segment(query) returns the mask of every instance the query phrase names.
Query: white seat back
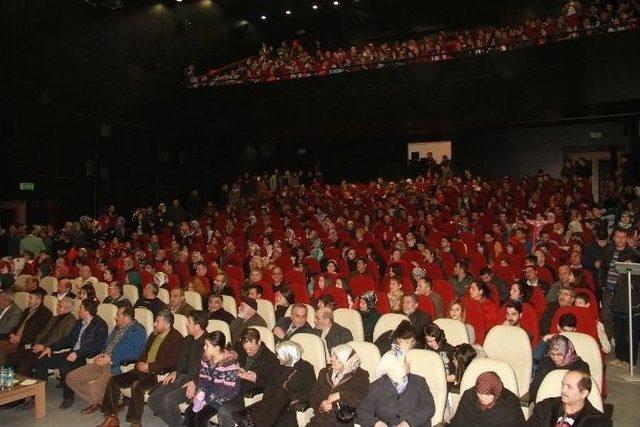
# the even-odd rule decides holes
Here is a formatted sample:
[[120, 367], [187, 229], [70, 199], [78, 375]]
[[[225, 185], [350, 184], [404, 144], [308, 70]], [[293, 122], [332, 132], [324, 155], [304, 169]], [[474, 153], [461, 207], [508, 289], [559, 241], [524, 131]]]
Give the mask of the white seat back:
[[117, 313], [117, 308], [115, 305], [107, 303], [102, 303], [98, 305], [97, 312], [98, 316], [106, 322], [108, 326], [108, 332], [110, 335], [115, 327], [115, 320]]
[[123, 295], [129, 300], [132, 305], [135, 305], [139, 297], [139, 293], [138, 288], [134, 285], [128, 284], [124, 284], [123, 287]]
[[176, 330], [185, 338], [188, 332], [187, 328], [187, 324], [188, 320], [187, 317], [181, 314], [174, 314], [174, 321], [173, 325]]
[[269, 350], [273, 352], [275, 347], [275, 338], [272, 331], [266, 327], [258, 326], [251, 326], [255, 329], [260, 333], [260, 339]]
[[33, 276], [26, 274], [20, 274], [15, 280], [14, 285], [16, 289], [21, 289], [21, 290], [25, 288], [27, 279]]
[[198, 293], [194, 291], [185, 291], [185, 301], [190, 305], [196, 310], [202, 310], [202, 296]]
[[518, 383], [518, 387], [521, 397], [528, 393], [532, 374], [532, 351], [530, 341], [526, 332], [520, 327], [501, 325], [493, 327], [486, 336], [483, 345], [485, 351], [488, 357], [508, 363], [515, 372]]
[[[307, 322], [312, 326], [310, 327], [315, 327], [315, 310], [312, 306], [308, 304], [304, 304], [307, 308]], [[289, 306], [285, 313], [285, 317], [290, 317], [292, 308], [292, 304], [291, 306]]]
[[441, 358], [437, 353], [429, 350], [413, 349], [408, 352], [407, 357], [411, 373], [424, 377], [427, 382], [430, 391], [433, 397], [435, 408], [435, 412], [431, 420], [431, 425], [435, 426], [443, 422], [445, 413], [448, 393], [445, 368]]
[[231, 334], [229, 325], [225, 322], [220, 320], [210, 319], [206, 330], [210, 333], [217, 330], [221, 332], [225, 335], [227, 343], [231, 343]]
[[361, 368], [368, 372], [369, 376], [369, 381], [372, 382], [376, 380], [376, 371], [378, 363], [381, 357], [380, 352], [377, 346], [371, 343], [364, 341], [352, 341], [348, 343], [360, 357], [361, 361]]
[[56, 314], [57, 316], [57, 309], [58, 301], [57, 297], [50, 295], [46, 295], [43, 300], [43, 303], [45, 307], [49, 308], [49, 309], [55, 317]]
[[136, 320], [144, 326], [147, 332], [147, 336], [151, 335], [154, 330], [154, 318], [153, 313], [149, 310], [145, 308], [137, 307], [139, 308], [135, 308], [135, 316]]
[[350, 330], [352, 334], [354, 341], [364, 341], [364, 333], [361, 314], [357, 310], [344, 308], [339, 308], [333, 311], [334, 318], [334, 322]]
[[577, 354], [589, 365], [590, 373], [593, 379], [597, 384], [600, 390], [602, 390], [603, 384], [603, 369], [602, 358], [599, 346], [594, 339], [594, 338], [587, 334], [575, 332], [562, 332], [562, 335], [566, 336], [573, 344]]
[[20, 292], [16, 292], [14, 296], [14, 301], [17, 306], [22, 310], [24, 311], [28, 305], [28, 298], [29, 294], [27, 292], [21, 291]]
[[235, 298], [231, 296], [227, 295], [222, 295], [223, 303], [223, 309], [230, 313], [231, 314], [235, 317], [237, 317], [237, 307]]
[[97, 299], [101, 302], [107, 297], [108, 293], [108, 284], [105, 282], [95, 282], [97, 283], [93, 283], [93, 284], [96, 294]]
[[257, 312], [265, 321], [268, 328], [272, 330], [275, 325], [275, 313], [273, 304], [269, 300], [261, 299], [257, 299]]
[[321, 369], [327, 365], [323, 341], [316, 335], [308, 333], [299, 333], [292, 336], [290, 340], [298, 343], [302, 346], [303, 350], [302, 358], [313, 365], [316, 377]]
[[467, 390], [475, 386], [476, 380], [479, 375], [485, 372], [492, 371], [496, 373], [500, 378], [503, 384], [503, 386], [511, 391], [518, 397], [519, 393], [517, 379], [515, 373], [509, 364], [505, 362], [488, 358], [476, 358], [468, 366], [463, 375], [460, 386], [460, 396]]
[[435, 319], [434, 323], [440, 327], [444, 331], [447, 342], [453, 346], [456, 346], [460, 344], [465, 343], [469, 344], [470, 342], [468, 331], [465, 325], [461, 321], [447, 318]]
[[52, 295], [55, 292], [57, 292], [58, 284], [58, 280], [56, 277], [50, 276], [45, 276], [47, 277], [43, 277], [40, 281], [40, 287], [44, 289], [47, 293], [48, 295]]
[[393, 313], [388, 313], [381, 316], [378, 320], [374, 328], [373, 335], [373, 340], [374, 342], [384, 333], [390, 330], [395, 330], [400, 323], [404, 320], [409, 320], [408, 317], [403, 314]]
[[157, 297], [166, 305], [169, 305], [170, 301], [170, 295], [169, 291], [165, 288], [159, 288]]
[[[536, 396], [536, 403], [551, 397], [557, 397], [561, 395], [563, 377], [569, 371], [565, 369], [557, 369], [548, 373], [543, 380]], [[604, 408], [600, 390], [592, 376], [592, 388], [587, 398], [594, 408], [604, 413]]]

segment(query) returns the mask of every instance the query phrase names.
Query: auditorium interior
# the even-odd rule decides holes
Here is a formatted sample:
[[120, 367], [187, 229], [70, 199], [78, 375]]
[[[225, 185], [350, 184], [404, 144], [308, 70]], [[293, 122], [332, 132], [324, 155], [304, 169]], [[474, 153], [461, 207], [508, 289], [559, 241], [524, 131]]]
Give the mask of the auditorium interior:
[[640, 416], [640, 89], [640, 0], [433, 0], [3, 0], [0, 9], [0, 426], [304, 427], [308, 426], [425, 427], [637, 427]]

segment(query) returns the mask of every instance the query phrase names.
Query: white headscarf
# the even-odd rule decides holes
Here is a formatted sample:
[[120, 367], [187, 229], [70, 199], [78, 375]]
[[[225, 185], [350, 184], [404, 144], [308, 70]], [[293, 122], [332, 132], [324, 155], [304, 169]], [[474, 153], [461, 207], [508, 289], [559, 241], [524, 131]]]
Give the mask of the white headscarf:
[[275, 352], [281, 362], [281, 364], [285, 366], [292, 367], [299, 361], [303, 352], [303, 348], [297, 343], [290, 341], [282, 341], [275, 346]]
[[336, 372], [332, 370], [331, 376], [331, 380], [335, 387], [344, 377], [357, 369], [361, 365], [361, 360], [359, 356], [349, 344], [343, 344], [335, 347], [331, 350], [331, 354], [342, 364], [342, 369]]

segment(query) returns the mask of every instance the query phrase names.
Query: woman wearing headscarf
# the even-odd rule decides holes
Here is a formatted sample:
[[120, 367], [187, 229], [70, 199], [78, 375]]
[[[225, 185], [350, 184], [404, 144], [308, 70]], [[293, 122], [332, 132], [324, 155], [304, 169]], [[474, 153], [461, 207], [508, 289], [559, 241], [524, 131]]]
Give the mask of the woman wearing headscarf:
[[424, 377], [410, 373], [408, 364], [406, 360], [406, 352], [397, 347], [384, 354], [381, 359], [377, 369], [381, 376], [372, 383], [367, 395], [360, 404], [357, 411], [357, 422], [363, 427], [372, 427], [380, 422], [388, 426], [403, 427], [426, 427], [431, 425], [431, 419], [435, 411], [434, 400]]
[[310, 401], [315, 414], [310, 421], [309, 426], [325, 426], [354, 425], [355, 411], [368, 391], [369, 387], [368, 373], [360, 367], [361, 361], [359, 356], [349, 344], [335, 346], [331, 351], [330, 365], [322, 369], [319, 374], [318, 379], [310, 394]]
[[530, 401], [534, 402], [539, 388], [545, 376], [550, 372], [556, 369], [564, 369], [581, 371], [589, 374], [590, 370], [589, 365], [577, 355], [573, 343], [565, 336], [561, 335], [557, 335], [548, 340], [548, 350], [547, 355], [540, 360], [539, 366], [532, 381], [530, 388]]
[[458, 407], [455, 414], [450, 423], [450, 427], [482, 426], [487, 427], [519, 427], [524, 426], [525, 420], [520, 406], [518, 397], [512, 392], [504, 387], [498, 375], [493, 371], [481, 373], [477, 378], [476, 385], [463, 393]]
[[376, 324], [380, 317], [380, 313], [376, 309], [377, 297], [375, 291], [366, 291], [361, 295], [359, 303], [359, 309], [362, 319], [365, 341], [369, 342], [373, 342], [373, 334]]
[[309, 393], [316, 381], [314, 369], [310, 363], [301, 358], [303, 350], [300, 344], [290, 341], [282, 341], [276, 345], [275, 350], [280, 366], [267, 381], [262, 400], [235, 414], [236, 420], [239, 427], [253, 426], [258, 427], [297, 427], [296, 410], [299, 406], [303, 406], [309, 402]]

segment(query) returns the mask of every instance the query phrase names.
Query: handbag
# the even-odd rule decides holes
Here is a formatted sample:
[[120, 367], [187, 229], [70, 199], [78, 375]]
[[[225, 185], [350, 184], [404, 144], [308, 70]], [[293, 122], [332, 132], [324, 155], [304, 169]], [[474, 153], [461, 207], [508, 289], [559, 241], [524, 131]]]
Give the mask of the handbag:
[[238, 427], [255, 427], [255, 420], [253, 419], [253, 415], [251, 409], [247, 409], [239, 411], [233, 413], [233, 417]]
[[343, 404], [337, 403], [338, 408], [336, 412], [336, 419], [338, 423], [343, 424], [353, 424], [357, 414], [357, 408], [353, 407]]

